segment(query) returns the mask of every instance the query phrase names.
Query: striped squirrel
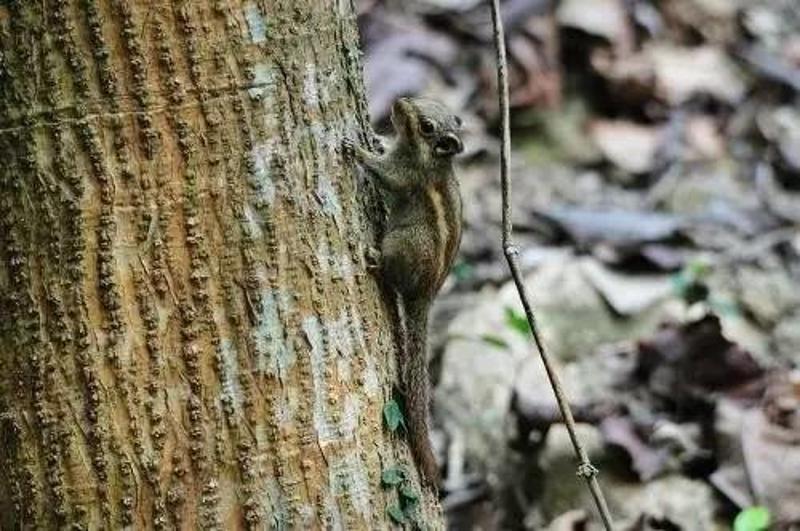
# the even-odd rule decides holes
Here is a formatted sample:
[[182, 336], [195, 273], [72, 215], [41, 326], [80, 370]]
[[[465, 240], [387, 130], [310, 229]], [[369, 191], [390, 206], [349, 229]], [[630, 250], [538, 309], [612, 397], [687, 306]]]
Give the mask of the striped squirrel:
[[343, 149], [377, 179], [386, 197], [389, 213], [387, 228], [378, 250], [373, 250], [373, 258], [384, 281], [399, 295], [405, 318], [404, 347], [400, 356], [400, 389], [405, 400], [405, 412], [411, 449], [425, 482], [436, 489], [439, 483], [439, 472], [430, 443], [428, 417], [430, 386], [428, 378], [426, 349], [428, 312], [432, 302], [447, 276], [460, 244], [462, 225], [462, 207], [458, 183], [453, 170], [453, 157], [464, 150], [460, 136], [461, 120], [439, 103], [422, 98], [400, 98], [393, 104], [391, 118], [396, 137], [384, 153], [376, 154], [345, 139]]

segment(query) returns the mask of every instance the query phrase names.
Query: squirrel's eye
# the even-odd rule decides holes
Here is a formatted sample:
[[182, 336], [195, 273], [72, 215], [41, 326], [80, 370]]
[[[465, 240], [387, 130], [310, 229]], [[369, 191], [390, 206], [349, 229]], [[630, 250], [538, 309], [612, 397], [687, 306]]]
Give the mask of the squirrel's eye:
[[423, 135], [429, 135], [434, 133], [435, 129], [435, 125], [431, 120], [427, 119], [422, 119], [420, 122], [420, 130]]

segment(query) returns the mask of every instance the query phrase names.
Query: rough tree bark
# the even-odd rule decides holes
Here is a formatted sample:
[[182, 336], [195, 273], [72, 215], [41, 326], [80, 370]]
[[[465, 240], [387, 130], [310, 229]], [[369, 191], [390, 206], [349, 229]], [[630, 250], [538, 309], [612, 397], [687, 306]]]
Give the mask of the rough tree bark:
[[[4, 528], [333, 528], [382, 528], [390, 525], [387, 509], [398, 503], [398, 490], [381, 486], [382, 471], [401, 463], [413, 468], [406, 445], [382, 426], [382, 408], [391, 395], [395, 344], [391, 308], [366, 268], [362, 249], [374, 238], [373, 227], [380, 211], [368, 186], [337, 151], [342, 136], [368, 130], [353, 3], [349, 0], [0, 0], [0, 524]], [[426, 526], [441, 527], [439, 507], [417, 484], [413, 473], [409, 488], [423, 497], [418, 515]]]

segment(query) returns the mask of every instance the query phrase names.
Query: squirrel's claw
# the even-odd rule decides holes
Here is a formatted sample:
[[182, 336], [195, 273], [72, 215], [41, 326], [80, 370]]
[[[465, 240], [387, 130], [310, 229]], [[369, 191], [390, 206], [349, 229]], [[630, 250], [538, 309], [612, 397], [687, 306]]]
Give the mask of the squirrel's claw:
[[352, 138], [348, 137], [344, 137], [341, 142], [342, 153], [345, 157], [352, 158], [354, 157], [356, 150], [356, 143]]
[[383, 138], [380, 135], [372, 134], [370, 143], [374, 152], [383, 155], [386, 151], [386, 145]]
[[380, 250], [372, 246], [366, 248], [364, 255], [367, 270], [376, 270], [380, 268], [382, 261], [382, 254]]

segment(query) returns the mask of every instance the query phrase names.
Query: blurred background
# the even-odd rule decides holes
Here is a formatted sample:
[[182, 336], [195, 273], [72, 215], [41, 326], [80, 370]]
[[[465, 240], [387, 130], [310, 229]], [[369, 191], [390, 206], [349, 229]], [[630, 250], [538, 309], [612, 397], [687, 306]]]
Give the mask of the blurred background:
[[[508, 0], [502, 3], [507, 38], [511, 85], [513, 205], [521, 259], [546, 340], [556, 358], [584, 440], [622, 530], [800, 529], [800, 520], [800, 28], [798, 0]], [[432, 375], [435, 383], [434, 438], [447, 481], [442, 500], [450, 529], [528, 529], [562, 531], [600, 528], [587, 490], [575, 473], [575, 460], [501, 253], [496, 74], [487, 0], [361, 0], [359, 13], [371, 114], [378, 132], [391, 132], [386, 116], [395, 97], [421, 94], [444, 102], [464, 119], [466, 154], [458, 161], [467, 225], [459, 259], [434, 311]]]

